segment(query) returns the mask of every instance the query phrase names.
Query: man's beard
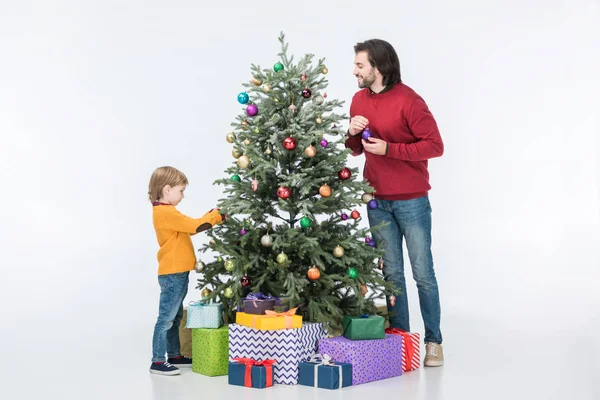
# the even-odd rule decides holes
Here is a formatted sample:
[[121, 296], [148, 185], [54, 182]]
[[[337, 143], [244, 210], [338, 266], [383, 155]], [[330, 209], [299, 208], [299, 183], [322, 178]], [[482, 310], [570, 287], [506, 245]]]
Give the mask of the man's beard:
[[374, 73], [372, 73], [367, 76], [364, 76], [362, 79], [362, 83], [360, 83], [358, 84], [359, 88], [370, 88], [374, 83], [376, 79]]

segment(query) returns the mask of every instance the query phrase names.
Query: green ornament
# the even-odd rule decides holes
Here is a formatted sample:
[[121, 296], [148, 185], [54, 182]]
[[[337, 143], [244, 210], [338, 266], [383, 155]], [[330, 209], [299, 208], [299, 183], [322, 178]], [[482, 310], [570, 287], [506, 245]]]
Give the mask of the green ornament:
[[284, 253], [283, 252], [279, 254], [276, 259], [279, 264], [285, 264], [288, 260], [288, 256]]
[[229, 259], [224, 263], [224, 265], [225, 269], [229, 272], [233, 271], [235, 265], [234, 264], [233, 260]]
[[234, 175], [230, 177], [231, 181], [240, 182], [241, 180], [240, 176], [238, 175]]
[[311, 222], [310, 218], [306, 217], [302, 217], [300, 221], [300, 224], [302, 228], [307, 228], [311, 226]]
[[348, 276], [353, 279], [357, 278], [358, 276], [358, 271], [354, 268], [349, 268], [348, 271]]
[[280, 62], [277, 62], [274, 66], [273, 68], [275, 72], [278, 72], [284, 69], [284, 65]]
[[222, 256], [221, 258], [220, 255], [217, 259], [217, 262], [220, 262], [218, 263], [223, 262]]
[[233, 291], [230, 287], [224, 289], [224, 296], [227, 298], [232, 298], [233, 296]]

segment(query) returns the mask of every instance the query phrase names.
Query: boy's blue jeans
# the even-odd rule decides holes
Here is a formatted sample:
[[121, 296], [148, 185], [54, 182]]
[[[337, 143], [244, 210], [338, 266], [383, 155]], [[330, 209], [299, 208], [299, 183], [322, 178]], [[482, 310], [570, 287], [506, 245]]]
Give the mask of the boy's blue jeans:
[[180, 355], [180, 347], [179, 328], [183, 313], [183, 301], [188, 292], [189, 272], [159, 275], [158, 280], [161, 288], [159, 309], [159, 313], [154, 331], [153, 340], [153, 351], [152, 362], [166, 362], [165, 353], [170, 357], [176, 357]]
[[383, 272], [385, 279], [394, 283], [397, 289], [401, 289], [402, 293], [396, 296], [395, 306], [391, 306], [388, 297], [387, 302], [391, 327], [410, 331], [409, 311], [404, 272], [403, 246], [403, 239], [405, 239], [413, 275], [417, 285], [421, 313], [425, 328], [425, 342], [442, 343], [442, 336], [440, 328], [441, 310], [438, 287], [434, 269], [433, 259], [431, 249], [431, 208], [428, 196], [408, 200], [378, 200], [378, 208], [368, 211], [369, 224], [373, 228], [383, 222], [389, 223], [385, 227], [372, 233], [378, 247], [383, 246], [385, 253], [384, 257]]

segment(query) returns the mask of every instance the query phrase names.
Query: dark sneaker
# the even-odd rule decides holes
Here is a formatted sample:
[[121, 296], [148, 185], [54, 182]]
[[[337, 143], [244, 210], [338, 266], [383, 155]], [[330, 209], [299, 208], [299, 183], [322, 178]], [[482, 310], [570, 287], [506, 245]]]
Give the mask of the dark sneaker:
[[179, 369], [168, 362], [156, 363], [152, 362], [150, 369], [150, 373], [152, 373], [162, 375], [176, 375], [180, 374], [180, 370]]
[[192, 359], [180, 355], [180, 356], [172, 358], [168, 358], [168, 363], [169, 363], [177, 367], [191, 367], [192, 365]]

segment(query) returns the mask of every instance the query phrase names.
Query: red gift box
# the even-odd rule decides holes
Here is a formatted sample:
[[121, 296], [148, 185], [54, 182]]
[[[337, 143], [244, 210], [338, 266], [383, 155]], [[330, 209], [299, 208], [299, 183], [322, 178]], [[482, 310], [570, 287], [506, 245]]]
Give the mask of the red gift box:
[[402, 348], [402, 371], [404, 372], [419, 369], [420, 367], [420, 333], [415, 333], [407, 332], [403, 330], [395, 328], [387, 328], [385, 331], [386, 334], [394, 334], [401, 335], [403, 339]]

